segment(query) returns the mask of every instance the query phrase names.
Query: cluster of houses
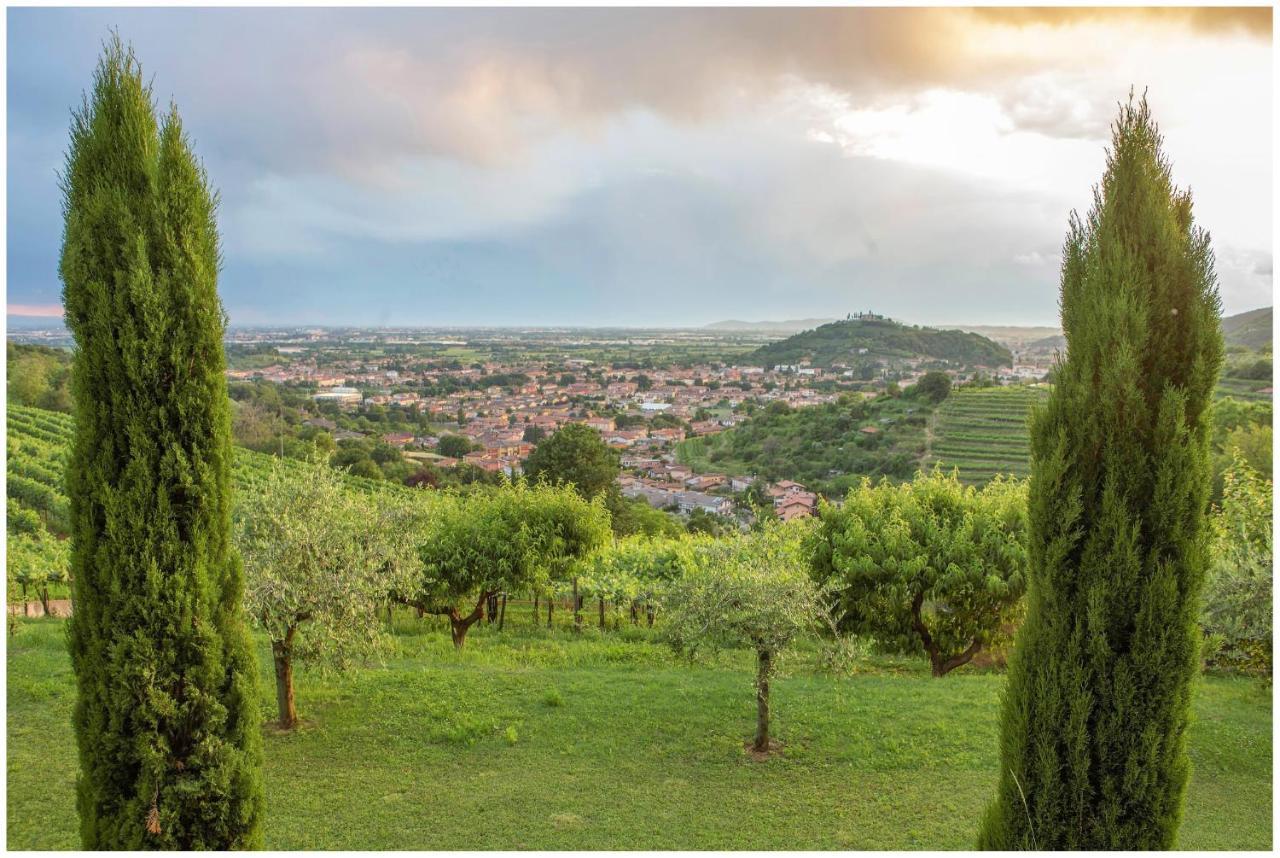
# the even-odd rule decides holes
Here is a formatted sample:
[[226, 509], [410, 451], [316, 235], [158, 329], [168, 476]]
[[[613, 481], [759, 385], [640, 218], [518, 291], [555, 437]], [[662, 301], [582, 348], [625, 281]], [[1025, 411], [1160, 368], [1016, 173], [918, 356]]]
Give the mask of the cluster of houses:
[[[624, 496], [643, 499], [655, 508], [675, 510], [686, 514], [698, 510], [723, 516], [733, 516], [735, 508], [731, 494], [743, 491], [755, 482], [754, 477], [730, 477], [718, 474], [693, 474], [688, 468], [677, 465], [659, 463], [649, 467], [635, 467], [635, 473], [620, 477], [621, 490]], [[765, 486], [765, 493], [772, 501], [774, 513], [783, 521], [812, 516], [816, 512], [818, 496], [799, 483], [787, 479]]]
[[[444, 365], [440, 359], [407, 355], [390, 363], [357, 358], [332, 360], [320, 348], [280, 346], [281, 362], [261, 369], [227, 370], [230, 379], [256, 379], [311, 388], [314, 402], [346, 410], [399, 408], [430, 415], [434, 424], [450, 423], [475, 449], [457, 459], [436, 453], [440, 438], [403, 432], [385, 434], [383, 440], [402, 449], [406, 457], [448, 468], [464, 462], [484, 470], [517, 476], [538, 439], [570, 423], [582, 423], [598, 430], [607, 444], [620, 452], [626, 475], [621, 478], [622, 493], [660, 508], [733, 515], [732, 496], [752, 485], [752, 478], [696, 473], [674, 462], [672, 446], [690, 435], [710, 435], [735, 425], [739, 406], [749, 401], [761, 406], [780, 401], [796, 409], [834, 401], [840, 395], [826, 382], [847, 380], [855, 371], [844, 364], [821, 369], [806, 362], [768, 367], [710, 365], [646, 370], [573, 359]], [[766, 487], [777, 515], [785, 520], [814, 515], [818, 496], [799, 483], [784, 480]], [[901, 387], [909, 386], [928, 370], [923, 358], [896, 361], [894, 376]], [[1013, 381], [1044, 372], [1043, 368], [1030, 361], [999, 373]], [[338, 429], [332, 420], [317, 416], [308, 422], [330, 431], [336, 439], [365, 437]], [[865, 384], [862, 395], [872, 396], [887, 384], [887, 372]], [[624, 413], [632, 418], [621, 426], [603, 412]], [[877, 427], [864, 427], [864, 434], [880, 432]], [[489, 377], [504, 383], [484, 386]]]
[[815, 493], [811, 492], [802, 484], [787, 479], [766, 487], [766, 494], [772, 499], [774, 511], [783, 522], [815, 515], [818, 497]]

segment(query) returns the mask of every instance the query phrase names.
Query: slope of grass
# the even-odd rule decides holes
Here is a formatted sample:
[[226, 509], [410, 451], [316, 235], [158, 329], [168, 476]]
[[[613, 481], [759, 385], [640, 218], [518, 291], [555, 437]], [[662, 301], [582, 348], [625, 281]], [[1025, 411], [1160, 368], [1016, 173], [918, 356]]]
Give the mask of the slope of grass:
[[[944, 680], [933, 680], [919, 663], [876, 659], [850, 677], [833, 677], [810, 670], [811, 654], [801, 654], [774, 688], [775, 728], [786, 753], [763, 763], [749, 760], [742, 749], [754, 716], [748, 656], [730, 652], [709, 665], [684, 665], [642, 630], [581, 636], [527, 629], [527, 617], [512, 612], [505, 634], [480, 626], [469, 639], [467, 652], [455, 654], [440, 627], [400, 616], [395, 652], [385, 664], [334, 677], [303, 669], [299, 675], [299, 706], [308, 725], [295, 735], [266, 735], [267, 849], [851, 849], [970, 848], [981, 811], [995, 787], [999, 674], [965, 669]], [[26, 621], [8, 646], [8, 848], [75, 849], [78, 838], [73, 798], [76, 761], [70, 719], [74, 690], [60, 621]], [[1256, 681], [1209, 677], [1198, 686], [1190, 745], [1194, 766], [1180, 845], [1193, 849], [1268, 849], [1271, 844], [1271, 690]], [[271, 712], [267, 648], [260, 639], [263, 711]]]

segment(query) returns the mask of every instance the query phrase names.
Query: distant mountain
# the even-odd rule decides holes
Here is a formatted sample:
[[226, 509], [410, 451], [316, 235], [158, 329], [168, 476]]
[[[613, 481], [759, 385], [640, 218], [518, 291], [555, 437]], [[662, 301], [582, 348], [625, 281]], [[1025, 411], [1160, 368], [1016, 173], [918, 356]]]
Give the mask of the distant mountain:
[[1030, 351], [1065, 351], [1066, 345], [1065, 335], [1059, 333], [1039, 340], [1035, 340], [1026, 344], [1026, 349]]
[[1027, 347], [1032, 343], [1045, 340], [1061, 334], [1061, 328], [1050, 326], [974, 325], [953, 325], [955, 329], [981, 335], [1009, 348], [1019, 350]]
[[1222, 325], [1224, 340], [1228, 346], [1235, 345], [1257, 350], [1272, 343], [1273, 307], [1265, 307], [1223, 318]]
[[813, 328], [835, 320], [832, 319], [801, 319], [797, 320], [751, 322], [738, 320], [727, 320], [705, 325], [704, 329], [709, 330], [732, 331], [745, 331], [761, 333], [793, 333]]
[[1000, 366], [1012, 364], [1012, 355], [1008, 349], [981, 335], [957, 330], [943, 330], [905, 325], [883, 317], [863, 317], [832, 322], [761, 347], [742, 358], [741, 363], [766, 366], [797, 364], [807, 359], [814, 366], [829, 366], [834, 363], [853, 363], [870, 358], [904, 358], [920, 356], [968, 365]]

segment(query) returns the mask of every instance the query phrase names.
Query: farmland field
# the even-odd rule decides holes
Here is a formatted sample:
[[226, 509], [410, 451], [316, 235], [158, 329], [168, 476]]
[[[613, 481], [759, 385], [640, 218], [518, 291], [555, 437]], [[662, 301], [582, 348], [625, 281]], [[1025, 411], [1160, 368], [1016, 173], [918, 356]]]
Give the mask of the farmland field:
[[956, 468], [962, 481], [968, 483], [983, 483], [1002, 473], [1023, 477], [1028, 476], [1030, 451], [1027, 419], [1030, 406], [1047, 398], [1048, 388], [1019, 386], [955, 390], [936, 410], [931, 430], [930, 454], [925, 461], [926, 466], [939, 465], [945, 470]]
[[1268, 400], [1272, 399], [1272, 394], [1263, 391], [1269, 390], [1272, 386], [1272, 382], [1267, 379], [1248, 379], [1225, 377], [1219, 379], [1216, 392], [1219, 397], [1228, 396], [1249, 401]]
[[[266, 729], [266, 849], [965, 849], [973, 846], [979, 816], [997, 781], [997, 706], [1004, 676], [967, 667], [943, 680], [929, 678], [925, 662], [881, 657], [862, 662], [854, 675], [837, 677], [813, 669], [813, 652], [801, 651], [775, 686], [773, 708], [783, 755], [757, 763], [742, 751], [754, 718], [749, 655], [731, 651], [709, 664], [684, 664], [642, 629], [606, 633], [533, 630], [513, 611], [502, 634], [482, 624], [457, 654], [440, 626], [399, 614], [393, 651], [384, 664], [328, 677], [304, 668], [297, 677], [302, 730], [288, 736]], [[69, 720], [74, 691], [61, 620], [25, 621], [8, 645], [8, 848], [69, 850], [78, 846], [73, 790], [77, 758]], [[1197, 682], [1190, 742], [1193, 771], [1178, 845], [1188, 849], [1268, 849], [1271, 844], [1271, 692], [1259, 681], [1211, 676]], [[267, 643], [258, 638], [262, 711], [273, 712]]]

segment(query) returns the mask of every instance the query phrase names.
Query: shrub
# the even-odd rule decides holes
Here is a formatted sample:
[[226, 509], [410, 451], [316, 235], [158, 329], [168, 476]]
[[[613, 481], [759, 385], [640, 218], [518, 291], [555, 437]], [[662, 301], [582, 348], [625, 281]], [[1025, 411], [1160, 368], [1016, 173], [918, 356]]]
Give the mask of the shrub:
[[1210, 661], [1215, 666], [1270, 675], [1272, 668], [1272, 574], [1272, 484], [1237, 456], [1224, 477], [1223, 501], [1213, 520], [1215, 558], [1209, 570], [1201, 622], [1205, 633], [1216, 643]]
[[848, 494], [841, 508], [823, 503], [810, 548], [814, 575], [836, 595], [837, 622], [842, 629], [871, 637], [884, 649], [904, 653], [925, 653], [937, 678], [971, 661], [980, 650], [1003, 642], [1016, 618], [1026, 581], [1024, 486], [1001, 477], [980, 490], [961, 485], [955, 476], [936, 472], [918, 473], [911, 483], [895, 485], [885, 481], [873, 486], [868, 480]]

